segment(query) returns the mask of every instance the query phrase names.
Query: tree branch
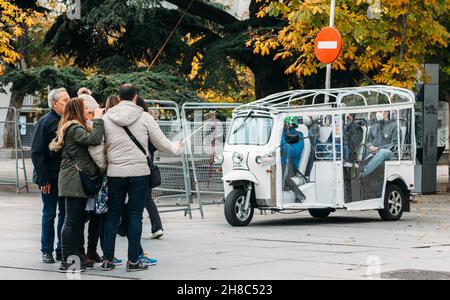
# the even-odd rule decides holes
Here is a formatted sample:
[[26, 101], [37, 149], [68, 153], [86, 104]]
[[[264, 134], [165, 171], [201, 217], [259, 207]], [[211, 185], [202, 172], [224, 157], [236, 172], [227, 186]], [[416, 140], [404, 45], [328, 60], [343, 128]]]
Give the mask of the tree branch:
[[[212, 21], [223, 26], [229, 25], [240, 21], [235, 17], [223, 10], [215, 7], [204, 2], [198, 0], [194, 0], [193, 4], [189, 10], [189, 13], [200, 17], [204, 19]], [[190, 4], [191, 0], [165, 0], [168, 2], [177, 6], [182, 9], [186, 9]]]

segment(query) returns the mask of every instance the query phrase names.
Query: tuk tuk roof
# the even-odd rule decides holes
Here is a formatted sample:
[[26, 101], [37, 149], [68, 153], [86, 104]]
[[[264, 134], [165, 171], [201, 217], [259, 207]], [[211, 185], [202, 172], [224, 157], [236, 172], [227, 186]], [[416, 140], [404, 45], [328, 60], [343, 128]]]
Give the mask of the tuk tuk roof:
[[[341, 108], [345, 107], [360, 108], [383, 105], [389, 106], [391, 105], [408, 103], [415, 104], [415, 95], [411, 90], [388, 86], [368, 86], [366, 87], [338, 88], [332, 89], [296, 90], [288, 91], [274, 94], [251, 103], [242, 105], [236, 108], [235, 112], [247, 110], [258, 110], [278, 112], [282, 112], [294, 110], [301, 108], [315, 108], [332, 107]], [[328, 98], [328, 103], [324, 100]]]

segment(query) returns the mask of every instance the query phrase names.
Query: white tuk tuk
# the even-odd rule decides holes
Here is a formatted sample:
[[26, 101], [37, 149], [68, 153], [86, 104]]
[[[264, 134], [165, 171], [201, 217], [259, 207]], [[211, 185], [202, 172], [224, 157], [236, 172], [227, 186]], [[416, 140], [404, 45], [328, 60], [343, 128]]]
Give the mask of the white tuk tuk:
[[416, 151], [414, 110], [415, 96], [410, 90], [385, 86], [364, 87], [323, 90], [302, 90], [283, 92], [237, 108], [233, 112], [233, 118], [225, 143], [223, 155], [215, 155], [214, 160], [217, 165], [222, 165], [225, 194], [225, 217], [232, 226], [246, 226], [251, 222], [255, 208], [275, 212], [308, 210], [313, 217], [325, 218], [337, 209], [358, 210], [378, 210], [383, 221], [398, 221], [404, 212], [410, 211], [410, 196], [414, 186], [414, 170]]

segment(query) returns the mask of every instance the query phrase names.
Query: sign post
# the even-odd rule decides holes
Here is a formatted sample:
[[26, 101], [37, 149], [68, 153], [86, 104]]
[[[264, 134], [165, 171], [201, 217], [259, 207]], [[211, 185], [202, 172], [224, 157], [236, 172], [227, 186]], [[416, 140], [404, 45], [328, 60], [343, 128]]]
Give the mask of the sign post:
[[[328, 63], [326, 69], [326, 80], [325, 87], [326, 89], [330, 89], [331, 87], [331, 71], [332, 71], [331, 67], [331, 63]], [[335, 0], [331, 0], [330, 9], [330, 20], [329, 25], [330, 27], [334, 27], [335, 9]]]
[[[330, 9], [330, 18], [329, 27], [328, 27], [321, 31], [316, 39], [315, 48], [315, 52], [318, 59], [323, 63], [327, 64], [326, 69], [326, 73], [325, 88], [330, 90], [331, 86], [331, 63], [336, 60], [339, 55], [342, 48], [342, 41], [339, 32], [334, 28], [335, 10], [335, 0], [331, 0]], [[329, 97], [325, 95], [325, 103], [329, 103]], [[337, 52], [336, 57], [334, 54]], [[331, 61], [330, 58], [334, 58]]]

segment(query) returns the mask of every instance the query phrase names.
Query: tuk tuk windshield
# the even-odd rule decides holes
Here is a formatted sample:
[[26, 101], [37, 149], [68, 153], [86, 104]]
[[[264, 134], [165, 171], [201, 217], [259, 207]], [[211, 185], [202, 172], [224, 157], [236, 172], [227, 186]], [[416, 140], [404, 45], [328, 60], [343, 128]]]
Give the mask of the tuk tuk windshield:
[[232, 123], [228, 139], [228, 144], [235, 145], [255, 145], [260, 146], [265, 145], [269, 142], [272, 130], [273, 122], [273, 118], [267, 117], [253, 116], [249, 115], [249, 116], [236, 117]]

